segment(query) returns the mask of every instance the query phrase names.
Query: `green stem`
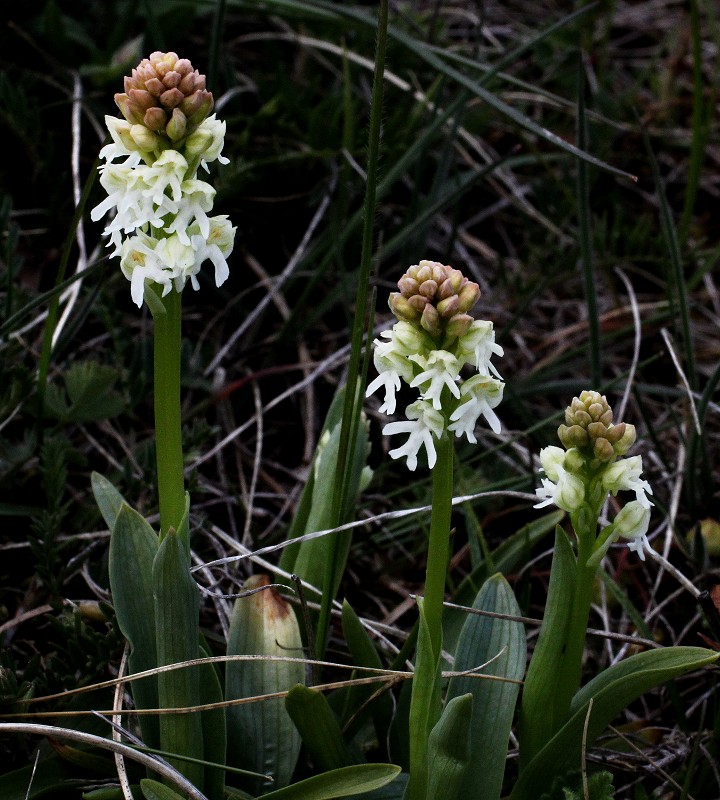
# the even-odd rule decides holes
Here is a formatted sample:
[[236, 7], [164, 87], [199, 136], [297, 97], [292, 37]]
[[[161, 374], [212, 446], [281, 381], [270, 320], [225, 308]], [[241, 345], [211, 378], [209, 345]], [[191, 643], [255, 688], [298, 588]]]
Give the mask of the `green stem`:
[[582, 530], [573, 514], [573, 519], [578, 541], [578, 549], [572, 611], [568, 627], [564, 655], [559, 665], [560, 675], [555, 707], [561, 711], [559, 718], [564, 719], [568, 718], [571, 701], [580, 686], [582, 674], [582, 664], [595, 576], [598, 569], [597, 565], [587, 566], [588, 559], [592, 556], [598, 517], [594, 516], [595, 524], [591, 529]]
[[436, 444], [437, 460], [432, 472], [432, 511], [424, 599], [419, 602], [420, 618], [418, 642], [409, 713], [409, 755], [410, 775], [405, 800], [428, 800], [428, 744], [430, 733], [440, 717], [441, 708], [440, 685], [440, 668], [442, 641], [442, 616], [449, 551], [453, 480], [453, 442], [451, 434], [445, 433]]
[[165, 308], [166, 314], [155, 314], [154, 367], [154, 395], [156, 450], [160, 515], [160, 534], [162, 539], [170, 527], [178, 530], [184, 513], [185, 501], [181, 423], [180, 387], [181, 325], [181, 294], [173, 290], [160, 301]]
[[445, 433], [436, 445], [437, 461], [432, 471], [432, 511], [425, 584], [424, 603], [425, 615], [430, 634], [430, 639], [434, 655], [439, 659], [442, 645], [442, 621], [446, 579], [449, 556], [453, 482], [453, 442], [451, 434]]

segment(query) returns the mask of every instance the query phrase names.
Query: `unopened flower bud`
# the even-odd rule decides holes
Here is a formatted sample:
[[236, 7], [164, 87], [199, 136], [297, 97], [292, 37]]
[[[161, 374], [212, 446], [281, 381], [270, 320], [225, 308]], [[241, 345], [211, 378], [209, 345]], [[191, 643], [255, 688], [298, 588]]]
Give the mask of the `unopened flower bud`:
[[558, 436], [562, 444], [568, 449], [573, 448], [582, 448], [588, 444], [589, 437], [586, 429], [577, 424], [569, 425], [560, 425], [558, 429]]
[[605, 437], [612, 445], [616, 444], [624, 435], [626, 427], [626, 423], [620, 423], [616, 425], [611, 425], [606, 429]]
[[465, 313], [471, 310], [477, 302], [480, 296], [480, 287], [475, 283], [471, 282], [467, 282], [460, 290], [458, 294], [459, 302], [459, 311]]
[[133, 140], [139, 149], [150, 152], [160, 148], [160, 138], [146, 127], [140, 124], [130, 126], [130, 135]]
[[160, 132], [165, 130], [167, 119], [166, 111], [159, 107], [155, 106], [146, 110], [143, 119], [144, 125], [150, 130], [154, 132]]
[[173, 111], [172, 116], [166, 127], [166, 132], [171, 141], [176, 142], [182, 139], [186, 133], [187, 121], [183, 113], [176, 107]]
[[407, 298], [415, 294], [419, 293], [420, 285], [418, 281], [406, 274], [398, 282], [398, 287], [402, 295]]
[[446, 335], [451, 338], [459, 338], [465, 335], [473, 324], [474, 320], [470, 315], [463, 313], [457, 313], [448, 322], [446, 328]]
[[612, 446], [608, 440], [604, 438], [596, 438], [593, 442], [593, 452], [595, 456], [600, 462], [605, 463], [609, 462], [614, 456], [614, 451]]
[[412, 305], [409, 300], [404, 297], [399, 293], [391, 293], [388, 302], [390, 308], [393, 314], [400, 320], [405, 320], [410, 322], [419, 321], [421, 312]]
[[617, 455], [621, 456], [626, 454], [636, 441], [636, 430], [634, 425], [626, 423], [624, 432], [619, 440], [614, 445], [614, 450]]
[[437, 283], [434, 280], [430, 279], [421, 283], [418, 288], [418, 293], [423, 296], [431, 300], [435, 297], [438, 287]]
[[442, 300], [436, 304], [437, 313], [442, 317], [448, 320], [458, 312], [459, 302], [457, 295], [453, 295]]
[[420, 321], [421, 326], [432, 336], [439, 337], [442, 332], [440, 321], [440, 317], [437, 310], [432, 304], [429, 303], [424, 307]]

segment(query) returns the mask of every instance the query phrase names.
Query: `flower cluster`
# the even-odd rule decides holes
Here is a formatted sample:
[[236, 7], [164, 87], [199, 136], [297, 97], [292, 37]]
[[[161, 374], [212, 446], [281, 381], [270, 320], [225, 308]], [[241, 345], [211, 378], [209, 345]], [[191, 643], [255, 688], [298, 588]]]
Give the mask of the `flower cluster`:
[[115, 95], [115, 100], [125, 119], [106, 116], [106, 122], [112, 141], [101, 150], [100, 182], [108, 196], [92, 210], [91, 217], [95, 222], [113, 210], [116, 214], [103, 231], [113, 248], [112, 256], [120, 255], [123, 274], [131, 281], [131, 297], [141, 307], [148, 284], [156, 286], [163, 297], [174, 288], [180, 293], [189, 279], [194, 289], [198, 288], [197, 274], [205, 261], [211, 261], [215, 269], [215, 282], [219, 287], [228, 277], [227, 259], [233, 248], [235, 229], [225, 215], [210, 216], [216, 192], [211, 185], [197, 178], [198, 169], [214, 161], [224, 164], [229, 162], [222, 154], [226, 124], [209, 115], [213, 104], [212, 94], [205, 89], [205, 78], [195, 70], [187, 59], [179, 59], [175, 53], [155, 52], [140, 64], [125, 81], [125, 93]]
[[620, 536], [628, 540], [628, 547], [644, 559], [644, 550], [650, 547], [647, 537], [651, 503], [647, 495], [653, 492], [647, 481], [641, 478], [642, 468], [642, 456], [624, 457], [636, 440], [635, 426], [625, 423], [613, 424], [613, 413], [605, 397], [594, 391], [583, 391], [565, 411], [565, 424], [559, 426], [558, 435], [563, 447], [550, 446], [543, 449], [540, 454], [541, 465], [546, 477], [541, 478], [541, 486], [535, 490], [539, 500], [538, 508], [553, 504], [573, 514], [586, 509], [596, 518], [608, 495], [616, 496], [619, 491], [634, 491], [635, 500], [628, 502], [597, 540], [602, 543], [602, 554]]
[[[493, 355], [502, 355], [502, 348], [496, 344], [492, 322], [473, 319], [468, 313], [481, 295], [478, 285], [468, 280], [460, 271], [439, 263], [423, 260], [417, 265], [411, 266], [398, 283], [399, 292], [390, 294], [389, 306], [399, 321], [389, 330], [384, 331], [374, 343], [374, 363], [379, 375], [367, 387], [367, 397], [382, 387], [385, 397], [379, 411], [392, 415], [396, 408], [396, 394], [403, 382], [419, 391], [420, 398], [406, 408], [406, 420], [388, 423], [382, 431], [386, 434], [407, 433], [409, 437], [403, 446], [390, 451], [392, 458], [406, 457], [409, 470], [416, 470], [418, 451], [424, 445], [431, 469], [436, 461], [435, 439], [439, 439], [448, 431], [459, 437], [465, 435], [470, 442], [476, 442], [474, 430], [480, 416], [484, 417], [494, 432], [500, 432], [500, 423], [493, 409], [501, 402], [504, 384], [491, 361]], [[470, 363], [478, 373], [465, 380], [461, 378], [461, 370]]]

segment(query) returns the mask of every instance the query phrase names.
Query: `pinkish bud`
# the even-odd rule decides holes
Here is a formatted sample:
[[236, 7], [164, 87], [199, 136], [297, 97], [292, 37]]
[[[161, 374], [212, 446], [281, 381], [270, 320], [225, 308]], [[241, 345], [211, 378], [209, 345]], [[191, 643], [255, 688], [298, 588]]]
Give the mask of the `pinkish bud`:
[[428, 303], [429, 302], [427, 298], [423, 296], [418, 294], [408, 298], [408, 303], [419, 312], [422, 312]]
[[398, 282], [398, 288], [404, 297], [408, 298], [413, 295], [418, 293], [419, 289], [419, 285], [417, 281], [405, 274]]
[[428, 303], [423, 310], [420, 322], [421, 326], [432, 336], [436, 337], [440, 336], [442, 332], [440, 322], [440, 318], [437, 310], [432, 304]]
[[164, 85], [168, 88], [176, 88], [182, 79], [182, 75], [174, 70], [172, 70], [165, 74], [162, 81]]
[[128, 97], [133, 103], [144, 111], [155, 105], [156, 99], [148, 91], [131, 87], [127, 92]]
[[433, 280], [426, 280], [421, 283], [419, 287], [419, 293], [430, 300], [434, 297], [438, 287], [436, 282]]
[[172, 88], [165, 91], [160, 95], [159, 99], [162, 105], [169, 109], [177, 106], [185, 99], [183, 94], [178, 88]]
[[144, 124], [152, 131], [156, 132], [160, 132], [165, 129], [167, 122], [167, 117], [166, 112], [161, 108], [156, 106], [146, 110], [143, 120]]
[[153, 96], [159, 98], [161, 94], [165, 91], [164, 85], [160, 79], [156, 77], [153, 77], [145, 82], [145, 86], [146, 90], [150, 92]]

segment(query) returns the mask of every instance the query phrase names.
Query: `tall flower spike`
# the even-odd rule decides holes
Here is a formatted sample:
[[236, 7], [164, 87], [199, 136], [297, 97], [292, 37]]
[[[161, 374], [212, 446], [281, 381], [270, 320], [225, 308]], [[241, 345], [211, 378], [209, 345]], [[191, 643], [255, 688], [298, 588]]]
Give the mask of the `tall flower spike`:
[[[419, 390], [420, 399], [406, 408], [408, 421], [390, 423], [383, 428], [386, 434], [409, 433], [410, 437], [404, 446], [390, 451], [392, 458], [407, 457], [408, 469], [416, 469], [418, 451], [424, 444], [431, 469], [435, 462], [435, 440], [454, 433], [458, 437], [465, 435], [470, 442], [476, 443], [475, 428], [479, 418], [483, 416], [495, 433], [500, 432], [500, 422], [493, 409], [501, 402], [504, 385], [491, 360], [494, 355], [502, 355], [502, 347], [496, 345], [492, 322], [473, 319], [469, 313], [481, 295], [478, 285], [468, 280], [461, 271], [440, 263], [424, 260], [409, 268], [398, 283], [398, 292], [390, 294], [389, 305], [398, 320], [391, 330], [384, 331], [374, 343], [374, 362], [379, 375], [367, 386], [367, 397], [383, 387], [386, 396], [379, 410], [392, 415], [396, 409], [396, 395], [403, 382], [410, 388]], [[460, 371], [467, 365], [473, 365], [478, 372], [464, 381]]]
[[647, 536], [650, 515], [652, 487], [642, 476], [642, 456], [623, 458], [636, 439], [635, 426], [623, 423], [613, 424], [613, 412], [605, 397], [594, 391], [585, 391], [573, 399], [565, 414], [565, 424], [559, 425], [558, 436], [565, 449], [554, 446], [544, 448], [539, 455], [546, 477], [541, 477], [541, 486], [535, 490], [540, 502], [535, 507], [543, 507], [552, 503], [573, 514], [582, 508], [585, 520], [595, 520], [592, 525], [594, 536], [601, 509], [610, 493], [615, 496], [622, 491], [635, 492], [635, 499], [618, 512], [610, 528], [598, 537], [591, 561], [597, 564], [604, 556], [608, 548], [619, 536], [628, 539], [628, 547], [644, 559], [644, 551], [650, 547]]
[[213, 104], [212, 94], [206, 89], [205, 78], [185, 59], [179, 59], [176, 53], [155, 52], [141, 62], [125, 80], [125, 92], [116, 95], [115, 100], [125, 119], [105, 117], [113, 142], [102, 149], [101, 182], [109, 196], [92, 210], [91, 218], [96, 221], [112, 210], [116, 215], [104, 231], [114, 249], [112, 255], [120, 255], [122, 271], [131, 283], [131, 298], [141, 307], [148, 287], [153, 285], [163, 297], [173, 289], [181, 292], [188, 279], [195, 290], [199, 288], [197, 276], [204, 262], [211, 261], [215, 269], [215, 283], [219, 287], [229, 276], [227, 260], [233, 249], [235, 230], [225, 215], [210, 216], [216, 192], [210, 184], [197, 178], [197, 169], [217, 160], [223, 165], [229, 161], [221, 155], [226, 124], [209, 115]]

